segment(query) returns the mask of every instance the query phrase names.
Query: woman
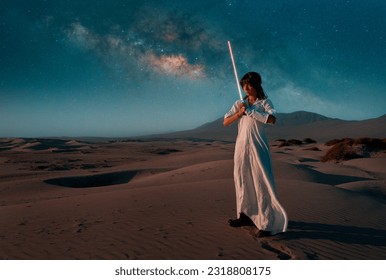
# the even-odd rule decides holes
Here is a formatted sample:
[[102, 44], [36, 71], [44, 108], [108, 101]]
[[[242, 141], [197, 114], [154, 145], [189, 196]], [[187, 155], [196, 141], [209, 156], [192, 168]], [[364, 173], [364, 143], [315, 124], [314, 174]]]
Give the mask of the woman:
[[237, 227], [248, 225], [255, 225], [259, 230], [258, 236], [263, 236], [272, 235], [286, 231], [288, 222], [286, 212], [277, 200], [275, 184], [272, 169], [269, 146], [264, 130], [264, 124], [274, 124], [276, 120], [274, 115], [275, 111], [271, 102], [266, 96], [261, 85], [261, 76], [255, 72], [249, 72], [243, 76], [240, 82], [241, 87], [245, 90], [246, 96], [243, 101], [237, 100], [230, 110], [224, 117], [224, 126], [228, 126], [237, 121], [238, 121], [238, 135], [236, 141], [234, 159], [234, 177], [236, 194], [237, 214], [237, 219], [229, 221], [230, 226]]

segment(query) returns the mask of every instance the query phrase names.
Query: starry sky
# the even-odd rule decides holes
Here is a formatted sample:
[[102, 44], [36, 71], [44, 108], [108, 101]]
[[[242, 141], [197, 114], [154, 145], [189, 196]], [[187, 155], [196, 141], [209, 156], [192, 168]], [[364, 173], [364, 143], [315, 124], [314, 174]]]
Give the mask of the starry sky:
[[263, 79], [263, 86], [278, 112], [285, 113], [301, 110], [318, 113], [329, 117], [350, 120], [359, 120], [378, 117], [386, 113], [386, 0], [326, 0], [322, 1], [302, 0], [289, 1], [273, 0], [196, 0], [149, 0], [145, 1], [121, 0], [66, 0], [10, 0], [2, 0], [0, 12], [0, 137], [42, 137], [59, 136], [80, 137], [85, 136], [124, 137], [191, 129], [223, 116], [238, 97], [227, 41], [231, 40], [239, 77], [249, 71], [258, 71]]

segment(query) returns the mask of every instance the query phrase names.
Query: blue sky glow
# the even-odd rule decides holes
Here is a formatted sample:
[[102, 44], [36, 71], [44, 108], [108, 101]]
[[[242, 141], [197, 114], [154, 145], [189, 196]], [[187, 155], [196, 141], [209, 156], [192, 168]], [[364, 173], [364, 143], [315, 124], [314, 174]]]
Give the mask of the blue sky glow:
[[204, 1], [135, 1], [131, 0], [89, 1], [62, 0], [50, 1], [4, 0], [0, 12], [0, 137], [96, 136], [121, 137], [191, 129], [224, 115], [238, 97], [226, 40], [231, 40], [240, 78], [245, 72], [256, 71], [262, 74], [264, 87], [278, 112], [309, 111], [335, 118], [358, 120], [378, 117], [386, 113], [386, 2], [381, 0], [319, 1], [208, 0]]

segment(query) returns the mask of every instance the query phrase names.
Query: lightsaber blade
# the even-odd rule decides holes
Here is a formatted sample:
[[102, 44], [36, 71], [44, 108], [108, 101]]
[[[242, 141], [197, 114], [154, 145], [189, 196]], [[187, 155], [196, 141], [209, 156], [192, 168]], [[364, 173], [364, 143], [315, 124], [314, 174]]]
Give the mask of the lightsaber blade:
[[232, 50], [231, 44], [229, 40], [228, 42], [228, 45], [229, 49], [232, 62], [234, 73], [235, 77], [238, 90], [239, 96], [241, 101], [243, 101], [242, 93], [241, 92], [241, 88], [239, 82], [237, 71]]

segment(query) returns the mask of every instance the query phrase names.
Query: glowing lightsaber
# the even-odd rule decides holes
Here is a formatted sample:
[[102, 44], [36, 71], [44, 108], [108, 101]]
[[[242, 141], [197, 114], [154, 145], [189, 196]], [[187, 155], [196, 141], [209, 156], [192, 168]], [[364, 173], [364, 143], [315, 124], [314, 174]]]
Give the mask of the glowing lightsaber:
[[231, 58], [234, 71], [236, 82], [237, 86], [240, 99], [241, 100], [243, 101], [243, 99], [240, 86], [238, 76], [236, 67], [233, 54], [231, 45], [230, 41], [228, 41], [228, 45], [230, 53]]

